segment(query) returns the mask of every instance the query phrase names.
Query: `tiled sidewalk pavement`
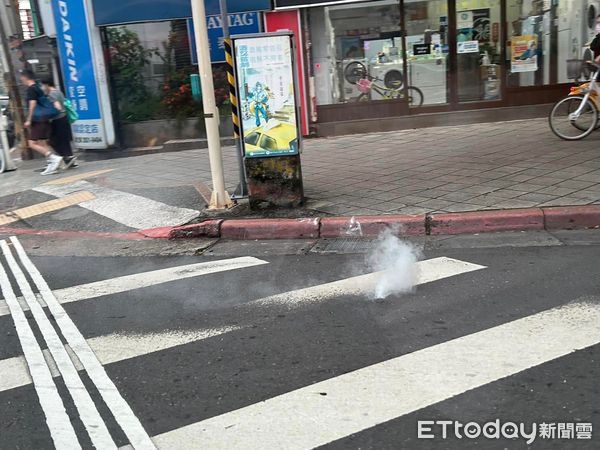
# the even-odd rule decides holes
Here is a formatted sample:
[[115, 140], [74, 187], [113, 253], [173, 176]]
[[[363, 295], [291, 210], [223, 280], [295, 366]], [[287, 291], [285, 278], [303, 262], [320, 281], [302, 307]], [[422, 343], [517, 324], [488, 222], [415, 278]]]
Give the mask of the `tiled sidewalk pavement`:
[[[488, 209], [518, 208], [545, 205], [582, 205], [600, 202], [600, 132], [580, 142], [564, 142], [553, 136], [545, 119], [532, 120], [423, 129], [306, 140], [302, 158], [305, 189], [309, 208], [331, 214], [408, 214], [441, 211], [451, 212]], [[193, 150], [97, 162], [83, 163], [81, 168], [67, 174], [110, 168], [116, 169], [96, 181], [111, 188], [142, 194], [155, 190], [164, 194], [167, 188], [188, 188], [200, 182], [211, 185], [207, 150]], [[29, 161], [20, 171], [0, 176], [0, 196], [39, 185], [49, 180], [29, 170], [33, 164]], [[233, 147], [224, 148], [225, 173], [228, 189], [232, 192], [237, 182], [237, 164]]]
[[579, 142], [565, 142], [558, 139], [550, 132], [546, 119], [531, 120], [399, 131], [307, 141], [303, 161], [306, 195], [315, 201], [313, 207], [332, 214], [350, 214], [423, 213], [437, 211], [455, 212], [462, 211], [546, 206], [581, 205], [600, 202], [600, 133]]

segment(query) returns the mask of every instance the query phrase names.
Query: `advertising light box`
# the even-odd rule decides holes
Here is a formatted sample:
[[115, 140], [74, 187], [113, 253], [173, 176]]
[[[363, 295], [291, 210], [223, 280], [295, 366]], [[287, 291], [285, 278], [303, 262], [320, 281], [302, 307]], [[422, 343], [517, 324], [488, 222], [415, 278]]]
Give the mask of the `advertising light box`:
[[299, 131], [293, 51], [292, 38], [291, 34], [259, 34], [261, 35], [240, 36], [233, 39], [235, 59], [236, 80], [241, 118], [241, 130], [243, 151], [246, 157], [263, 157], [299, 154]]

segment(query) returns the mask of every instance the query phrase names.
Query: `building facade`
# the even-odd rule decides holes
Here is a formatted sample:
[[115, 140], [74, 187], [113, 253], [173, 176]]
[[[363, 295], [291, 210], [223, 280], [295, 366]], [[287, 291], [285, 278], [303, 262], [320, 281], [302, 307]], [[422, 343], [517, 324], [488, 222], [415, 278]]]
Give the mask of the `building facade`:
[[[429, 121], [432, 114], [472, 111], [506, 111], [500, 108], [550, 104], [566, 94], [570, 83], [581, 74], [569, 73], [569, 61], [591, 58], [588, 46], [595, 35], [596, 18], [600, 12], [600, 0], [229, 0], [231, 34], [264, 31], [293, 30], [296, 36], [298, 79], [300, 83], [303, 134], [327, 134], [339, 124], [348, 123], [340, 132], [377, 130], [386, 118], [387, 129], [394, 126], [394, 118], [413, 118]], [[137, 128], [141, 137], [150, 130], [175, 130], [172, 125], [163, 126], [155, 123], [145, 128], [138, 123], [177, 117], [177, 126], [188, 131], [171, 137], [195, 135], [201, 124], [201, 104], [194, 95], [190, 75], [197, 71], [189, 0], [147, 0], [140, 9], [135, 2], [122, 2], [118, 9], [111, 0], [64, 0], [65, 4], [83, 3], [88, 6], [92, 32], [100, 34], [113, 115], [119, 132]], [[217, 97], [227, 123], [228, 94], [223, 63], [219, 0], [206, 0]], [[37, 70], [57, 74], [57, 51], [45, 42], [56, 34], [49, 27], [53, 20], [39, 20], [47, 31], [25, 42], [25, 47], [31, 46], [27, 60], [38, 63]], [[149, 146], [169, 138], [167, 134], [138, 143]], [[48, 11], [52, 0], [35, 0], [39, 10]], [[132, 140], [121, 145], [132, 146]]]
[[509, 107], [551, 103], [568, 92], [567, 84], [578, 74], [568, 74], [568, 60], [590, 58], [588, 45], [595, 35], [596, 18], [600, 12], [600, 1], [594, 0], [379, 0], [312, 1], [274, 0], [275, 10], [297, 10], [305, 29], [305, 55], [307, 62], [316, 129], [322, 124], [434, 113]]

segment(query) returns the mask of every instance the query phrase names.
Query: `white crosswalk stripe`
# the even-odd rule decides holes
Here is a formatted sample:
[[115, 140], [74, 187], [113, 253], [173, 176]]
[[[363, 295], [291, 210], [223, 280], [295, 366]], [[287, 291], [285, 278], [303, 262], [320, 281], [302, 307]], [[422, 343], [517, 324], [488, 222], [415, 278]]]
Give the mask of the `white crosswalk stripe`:
[[[268, 264], [269, 262], [252, 257], [240, 257], [236, 258], [198, 263], [145, 272], [113, 278], [62, 289], [55, 290], [54, 295], [60, 303], [68, 303], [91, 299], [162, 284], [174, 281], [197, 277], [204, 275]], [[11, 314], [4, 300], [0, 300], [0, 316]]]
[[25, 299], [44, 338], [52, 356], [78, 411], [80, 417], [95, 447], [110, 449], [116, 447], [107, 428], [83, 383], [72, 361], [50, 321], [44, 312], [42, 306], [38, 303], [34, 294], [22, 271], [16, 261], [6, 241], [1, 241], [0, 246], [5, 259]]
[[[247, 327], [244, 323], [190, 331], [170, 330], [144, 334], [114, 333], [85, 340], [60, 304], [125, 293], [129, 291], [223, 271], [249, 268], [269, 264], [256, 258], [241, 258], [182, 266], [109, 279], [52, 292], [17, 240], [10, 238], [21, 265], [41, 294], [39, 300], [27, 289], [6, 243], [0, 244], [9, 267], [25, 295], [21, 303], [29, 305], [36, 321], [44, 322], [40, 317], [41, 305], [46, 305], [67, 342], [62, 350], [56, 348], [56, 341], [45, 351], [38, 344], [38, 351], [45, 360], [44, 369], [52, 376], [64, 375], [64, 351], [68, 354], [75, 369], [86, 371], [132, 444], [123, 448], [253, 449], [258, 448], [308, 449], [328, 444], [504, 378], [600, 343], [600, 303], [582, 301], [555, 308], [435, 345], [288, 392], [278, 396], [152, 437], [148, 436], [130, 406], [125, 402], [102, 366], [234, 332]], [[353, 296], [365, 297], [372, 294], [383, 273], [379, 272], [344, 279], [260, 298], [243, 304], [244, 309], [296, 308]], [[418, 285], [487, 269], [480, 265], [445, 257], [418, 262]], [[0, 392], [31, 383], [30, 367], [26, 358], [20, 356], [0, 361], [0, 373], [8, 375], [0, 380]], [[19, 303], [14, 294], [10, 298], [11, 313]], [[46, 340], [53, 333], [43, 326], [39, 329]], [[2, 286], [5, 297], [9, 293], [6, 275]], [[85, 410], [79, 410], [81, 418], [85, 425]]]
[[[3, 256], [22, 293], [33, 315], [42, 336], [50, 350], [44, 355], [13, 292], [10, 280], [3, 268], [0, 268], [0, 284], [17, 329], [20, 342], [23, 349], [28, 370], [32, 377], [38, 398], [44, 412], [52, 438], [57, 448], [81, 448], [75, 432], [68, 417], [60, 395], [52, 379], [50, 365], [46, 362], [46, 358], [51, 359], [62, 376], [69, 393], [92, 442], [96, 448], [116, 448], [111, 436], [90, 395], [79, 377], [72, 357], [80, 363], [119, 425], [133, 446], [140, 449], [151, 449], [155, 448], [148, 435], [128, 404], [122, 397], [78, 329], [56, 299], [42, 276], [27, 255], [17, 238], [11, 237], [10, 242], [17, 256], [13, 256], [13, 252], [6, 241], [0, 241]], [[24, 270], [43, 299], [57, 328], [53, 326], [43, 310], [25, 276]], [[71, 351], [69, 354], [58, 336], [58, 330], [68, 344]], [[15, 367], [24, 366], [13, 361], [9, 365]]]
[[[149, 354], [214, 337], [240, 329], [237, 325], [210, 329], [203, 329], [191, 331], [170, 331], [147, 334], [121, 334], [117, 333], [88, 339], [87, 342], [100, 362], [105, 365]], [[27, 385], [32, 382], [24, 356], [17, 356], [0, 361], [0, 371], [3, 375], [0, 379], [0, 392]], [[46, 358], [53, 377], [60, 375], [51, 357]], [[77, 360], [75, 365], [79, 371], [84, 369]], [[66, 346], [68, 352], [70, 347]]]
[[199, 211], [171, 206], [140, 196], [107, 188], [85, 181], [80, 181], [67, 185], [44, 185], [34, 188], [35, 191], [61, 198], [76, 192], [85, 191], [93, 193], [96, 198], [90, 201], [82, 202], [80, 206], [124, 225], [136, 229], [146, 229], [186, 224], [200, 215]]
[[[55, 296], [63, 303], [94, 298], [105, 295], [124, 292], [135, 289], [224, 270], [231, 270], [268, 263], [252, 257], [243, 257], [226, 260], [177, 267], [116, 278], [54, 291]], [[87, 340], [89, 344], [102, 364], [107, 364], [145, 355], [237, 330], [241, 328], [237, 326], [227, 326], [215, 329], [198, 330], [194, 332], [169, 332], [144, 335], [117, 335], [101, 336]], [[249, 303], [250, 307], [267, 307], [272, 305], [283, 304], [288, 308], [330, 299], [340, 296], [361, 295], [373, 292], [382, 272], [376, 272], [262, 298]], [[418, 278], [416, 284], [420, 285], [469, 272], [484, 269], [482, 266], [449, 258], [443, 257], [417, 262]], [[31, 379], [28, 375], [23, 363], [18, 361], [21, 357], [0, 360], [0, 372], [14, 368], [11, 376], [0, 380], [0, 392], [31, 383]]]
[[[17, 300], [6, 272], [2, 264], [0, 262], [0, 288], [8, 304], [30, 373], [53, 441], [57, 448], [72, 449], [81, 448], [78, 444], [75, 432], [72, 426], [57, 388], [48, 367], [45, 363], [42, 351], [28, 322]], [[2, 378], [11, 376], [2, 371]]]
[[217, 449], [248, 449], [265, 448], [308, 449], [317, 447], [359, 432], [500, 379], [566, 355], [574, 351], [600, 343], [600, 305], [596, 303], [577, 303], [550, 310], [456, 339], [311, 385], [256, 404], [153, 437], [158, 448]]

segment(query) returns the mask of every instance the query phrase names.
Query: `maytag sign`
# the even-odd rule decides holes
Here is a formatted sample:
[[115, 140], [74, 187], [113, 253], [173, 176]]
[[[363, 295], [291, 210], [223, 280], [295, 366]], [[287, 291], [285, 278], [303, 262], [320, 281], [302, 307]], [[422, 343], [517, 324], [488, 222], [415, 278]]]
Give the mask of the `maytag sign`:
[[[211, 60], [214, 63], [226, 62], [225, 55], [223, 37], [223, 25], [221, 16], [207, 16], [207, 23]], [[247, 34], [257, 33], [261, 31], [260, 17], [260, 13], [256, 12], [248, 12], [244, 13], [229, 14], [229, 25], [230, 35]], [[192, 63], [197, 65], [196, 41], [193, 37], [194, 33], [193, 21], [189, 18], [188, 23], [188, 31], [190, 38], [189, 40], [191, 49]]]
[[[100, 26], [142, 22], [192, 18], [191, 4], [193, 0], [123, 0], [119, 2], [112, 0], [93, 0], [95, 19], [96, 25]], [[228, 13], [237, 13], [253, 11], [264, 11], [271, 10], [271, 0], [227, 0]], [[221, 14], [219, 0], [205, 0], [206, 14], [212, 16]]]

